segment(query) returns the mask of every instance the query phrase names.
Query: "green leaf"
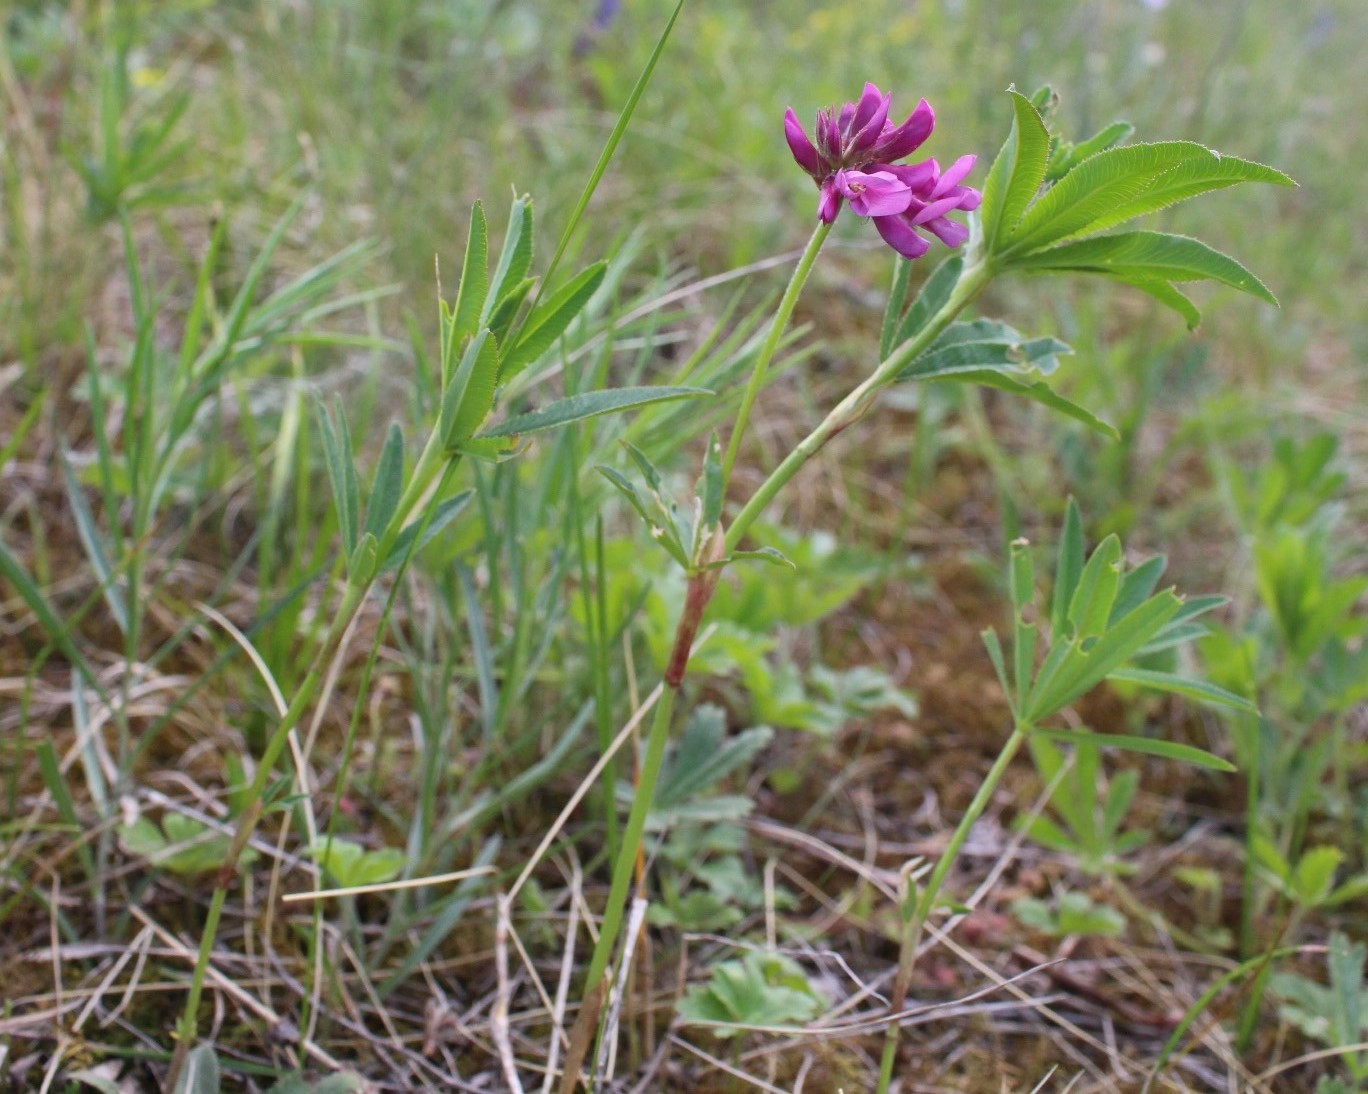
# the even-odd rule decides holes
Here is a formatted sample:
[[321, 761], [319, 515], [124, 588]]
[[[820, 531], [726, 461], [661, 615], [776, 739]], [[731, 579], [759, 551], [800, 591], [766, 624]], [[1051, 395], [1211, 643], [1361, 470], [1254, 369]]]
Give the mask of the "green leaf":
[[367, 505], [367, 512], [364, 531], [378, 539], [385, 531], [396, 510], [404, 489], [404, 443], [402, 429], [395, 421], [390, 426], [376, 471]]
[[507, 292], [494, 310], [486, 326], [502, 344], [506, 340], [517, 314], [537, 283], [536, 278], [524, 278]]
[[1151, 278], [1133, 274], [1110, 274], [1114, 279], [1144, 292], [1179, 314], [1183, 318], [1188, 331], [1194, 330], [1200, 325], [1201, 313], [1188, 297], [1169, 282], [1160, 278]]
[[1259, 713], [1257, 706], [1247, 699], [1214, 684], [1169, 673], [1138, 669], [1119, 669], [1109, 674], [1109, 680], [1133, 683], [1167, 692], [1179, 694], [1192, 699], [1255, 714]]
[[597, 262], [580, 273], [547, 301], [538, 303], [529, 317], [516, 344], [507, 351], [499, 367], [499, 383], [506, 383], [549, 349], [579, 314], [602, 283], [607, 267], [607, 262]]
[[1152, 595], [1166, 567], [1167, 561], [1164, 556], [1154, 556], [1124, 574], [1114, 601], [1109, 618], [1109, 625], [1118, 621], [1145, 601]]
[[174, 1094], [219, 1094], [221, 1083], [220, 1070], [216, 1055], [212, 1046], [205, 1044], [194, 1049], [188, 1054]]
[[120, 632], [126, 635], [129, 625], [128, 608], [123, 586], [116, 581], [98, 529], [84, 494], [73, 472], [65, 445], [61, 445], [59, 451], [65, 486], [80, 540], [98, 580], [101, 592]]
[[1334, 886], [1334, 876], [1344, 858], [1344, 853], [1337, 848], [1328, 846], [1316, 846], [1304, 852], [1298, 862], [1292, 876], [1292, 889], [1297, 901], [1309, 908], [1316, 907], [1329, 896]]
[[1192, 142], [1170, 141], [1114, 148], [1094, 155], [1079, 164], [1036, 202], [1015, 230], [1003, 237], [1010, 253], [1022, 253], [1078, 235], [1097, 232], [1194, 196], [1249, 180], [1295, 186], [1289, 177], [1275, 169], [1219, 153]]
[[995, 630], [990, 627], [984, 629], [981, 633], [981, 637], [1003, 690], [1013, 708], [1014, 715], [1016, 711], [1013, 690], [1008, 680], [1004, 655], [1000, 639]]
[[725, 485], [723, 475], [720, 440], [714, 431], [709, 442], [697, 493], [701, 500], [702, 509], [699, 536], [720, 525], [725, 495]]
[[713, 967], [708, 985], [694, 985], [679, 1003], [678, 1018], [685, 1023], [719, 1024], [712, 1032], [721, 1039], [742, 1032], [726, 1026], [787, 1026], [808, 1021], [821, 1011], [822, 1001], [809, 986], [800, 966], [784, 955], [751, 951], [738, 960], [725, 962]]
[[[223, 864], [231, 841], [229, 836], [207, 827], [194, 819], [175, 813], [166, 813], [160, 828], [148, 818], [140, 816], [130, 823], [121, 825], [118, 831], [120, 845], [125, 853], [148, 859], [153, 864], [176, 874], [190, 876], [201, 874], [220, 868]], [[248, 848], [241, 858], [240, 865], [250, 865], [257, 857], [256, 852]]]
[[[899, 324], [888, 348], [882, 355], [885, 360], [895, 348], [919, 332], [930, 318], [945, 306], [961, 274], [964, 262], [963, 255], [957, 251], [942, 261], [928, 278]], [[899, 260], [905, 264], [911, 265], [907, 260]]]
[[1052, 152], [1047, 172], [1047, 181], [1054, 182], [1073, 169], [1084, 160], [1121, 142], [1134, 132], [1134, 126], [1127, 122], [1119, 121], [1110, 124], [1091, 138], [1073, 145], [1058, 139]]
[[1059, 742], [1115, 749], [1158, 756], [1209, 769], [1232, 773], [1237, 770], [1233, 764], [1204, 750], [1174, 742], [1151, 738], [1040, 727], [1036, 727], [1031, 732]]
[[614, 469], [599, 464], [596, 469], [617, 489], [647, 524], [653, 539], [659, 543], [681, 567], [688, 569], [691, 565], [689, 555], [676, 530], [670, 522], [663, 524], [649, 512], [630, 480]]
[[[912, 261], [901, 257], [895, 261], [893, 281], [885, 308], [880, 337], [880, 360], [886, 360], [894, 347], [896, 334], [905, 305], [910, 281]], [[4, 461], [0, 458], [0, 468]]]
[[402, 870], [406, 860], [404, 852], [395, 848], [385, 848], [369, 851], [354, 841], [334, 837], [320, 839], [308, 849], [307, 853], [316, 860], [324, 871], [339, 887], [350, 888], [383, 883], [394, 879]]
[[1115, 428], [1087, 410], [1055, 392], [1044, 380], [1028, 381], [1017, 379], [1011, 372], [988, 370], [965, 370], [942, 376], [928, 377], [932, 382], [975, 383], [1000, 390], [1032, 400], [1085, 425], [1094, 431], [1114, 439], [1120, 436]]
[[[1181, 607], [1180, 599], [1170, 590], [1151, 599], [1089, 643], [1086, 650], [1078, 639], [1056, 647], [1038, 675], [1029, 697], [1026, 717], [1033, 725], [1059, 711], [1095, 686], [1138, 652]], [[1054, 672], [1045, 671], [1053, 663]]]
[[524, 287], [526, 275], [531, 263], [533, 222], [531, 198], [519, 197], [512, 202], [508, 224], [502, 244], [499, 263], [492, 278], [484, 305], [480, 312], [477, 327], [498, 328], [495, 315], [510, 297], [517, 297], [519, 304], [530, 287], [530, 282]]
[[493, 334], [486, 328], [470, 342], [443, 398], [442, 415], [442, 434], [445, 447], [450, 452], [468, 441], [489, 415], [493, 405], [499, 370], [498, 343]]
[[1063, 534], [1057, 562], [1051, 613], [1051, 632], [1058, 639], [1065, 634], [1068, 621], [1068, 607], [1074, 596], [1084, 563], [1084, 545], [1081, 514], [1075, 499], [1070, 497], [1067, 504]]
[[797, 572], [798, 568], [783, 552], [771, 546], [763, 546], [755, 549], [735, 551], [727, 561], [745, 561], [749, 560], [765, 562]]
[[766, 727], [757, 727], [729, 737], [726, 731], [726, 716], [722, 708], [705, 703], [693, 712], [665, 764], [652, 805], [653, 813], [665, 813], [702, 795], [728, 776], [744, 768], [772, 740], [773, 732]]
[[1083, 570], [1068, 609], [1068, 619], [1076, 638], [1085, 639], [1102, 634], [1107, 625], [1120, 583], [1123, 563], [1121, 544], [1118, 537], [1110, 535], [1096, 548]]
[[488, 232], [486, 219], [481, 201], [476, 201], [472, 207], [470, 228], [457, 297], [452, 316], [453, 338], [457, 345], [464, 338], [474, 336], [479, 327], [479, 318], [483, 313], [489, 289], [488, 256]]
[[926, 351], [911, 362], [897, 375], [897, 382], [936, 379], [958, 372], [988, 367], [1015, 370], [1028, 374], [1032, 370], [1045, 376], [1058, 368], [1058, 355], [1073, 353], [1070, 346], [1054, 338], [1026, 339], [1011, 326], [995, 320], [977, 319], [954, 323], [939, 336]]
[[1276, 306], [1277, 299], [1260, 280], [1236, 260], [1190, 237], [1149, 231], [1135, 231], [1091, 238], [1038, 251], [1012, 261], [1012, 268], [1028, 271], [1073, 271], [1102, 273], [1132, 283], [1138, 282], [1149, 293], [1154, 281], [1177, 281], [1214, 280], [1255, 296]]
[[359, 485], [349, 431], [340, 399], [336, 403], [336, 425], [331, 414], [321, 403], [317, 405], [317, 415], [324, 446], [325, 460], [346, 554], [349, 558], [355, 552], [359, 531]]
[[480, 438], [507, 437], [541, 431], [604, 414], [616, 412], [661, 402], [712, 395], [713, 391], [691, 387], [663, 386], [644, 386], [633, 388], [617, 388], [578, 394], [557, 401], [539, 410], [516, 416], [481, 434]]
[[1011, 89], [1014, 114], [1012, 130], [990, 169], [984, 188], [980, 214], [985, 248], [991, 254], [998, 250], [998, 240], [1007, 238], [1035, 197], [1044, 178], [1049, 148], [1049, 135], [1039, 113], [1027, 98]]
[[422, 536], [413, 551], [415, 555], [419, 553], [447, 528], [466, 506], [473, 495], [472, 491], [466, 490], [439, 503], [424, 527], [421, 515], [406, 526], [396, 539], [392, 550], [387, 558], [380, 561], [380, 572], [395, 569], [409, 553], [409, 548], [422, 527]]

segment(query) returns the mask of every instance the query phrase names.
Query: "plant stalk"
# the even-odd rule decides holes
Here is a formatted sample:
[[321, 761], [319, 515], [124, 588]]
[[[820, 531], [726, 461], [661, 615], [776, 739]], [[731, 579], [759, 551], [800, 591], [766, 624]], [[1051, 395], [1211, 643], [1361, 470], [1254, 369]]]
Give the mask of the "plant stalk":
[[910, 985], [922, 932], [934, 908], [942, 886], [973, 826], [981, 816], [1014, 757], [1028, 736], [1030, 726], [1018, 723], [1004, 745], [956, 828], [946, 849], [939, 859], [918, 899], [901, 941], [898, 970], [890, 997], [890, 1021], [887, 1025], [876, 1094], [887, 1094], [892, 1077], [901, 1026], [897, 1015], [903, 1010]]
[[759, 351], [731, 432], [723, 464], [723, 483], [729, 482], [745, 429], [755, 401], [764, 384], [770, 363], [786, 330], [794, 308], [819, 253], [833, 224], [819, 222], [795, 268], [778, 306], [765, 340]]
[[948, 300], [927, 322], [919, 333], [902, 344], [868, 377], [845, 397], [788, 455], [749, 499], [727, 529], [723, 552], [724, 557], [733, 553], [739, 546], [748, 530], [786, 483], [831, 439], [861, 419], [882, 391], [896, 381], [901, 371], [926, 349], [985, 288], [994, 271], [986, 262], [979, 261], [965, 267]]

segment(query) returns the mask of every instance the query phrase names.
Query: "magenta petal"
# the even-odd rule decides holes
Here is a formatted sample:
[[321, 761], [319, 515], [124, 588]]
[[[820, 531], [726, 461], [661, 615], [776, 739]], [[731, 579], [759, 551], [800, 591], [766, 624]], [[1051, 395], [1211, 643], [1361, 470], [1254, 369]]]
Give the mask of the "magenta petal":
[[880, 139], [875, 149], [878, 158], [882, 160], [897, 160], [909, 155], [924, 143], [934, 129], [934, 111], [926, 100], [922, 99], [916, 109], [902, 125]]
[[911, 165], [889, 165], [881, 163], [873, 165], [877, 171], [886, 171], [892, 173], [915, 193], [925, 194], [934, 186], [938, 176], [938, 166], [934, 158]]
[[792, 108], [786, 110], [784, 121], [784, 132], [793, 157], [800, 167], [810, 175], [818, 178], [823, 173], [817, 151], [810, 140]]
[[977, 157], [971, 154], [959, 158], [942, 174], [932, 195], [934, 197], [939, 197], [946, 193], [950, 188], [959, 184], [963, 178], [967, 176], [974, 166]]
[[920, 225], [924, 229], [936, 235], [938, 239], [948, 247], [955, 248], [964, 243], [969, 238], [969, 231], [967, 227], [945, 217], [941, 217]]
[[825, 223], [832, 223], [836, 218], [841, 206], [842, 197], [835, 184], [834, 179], [830, 179], [821, 184], [821, 193], [818, 210], [819, 219]]
[[846, 103], [842, 107], [839, 113], [839, 127], [842, 134], [849, 134], [849, 128], [857, 109], [857, 105], [853, 103]]
[[858, 112], [853, 126], [856, 130], [849, 141], [847, 149], [847, 159], [857, 157], [862, 158], [878, 144], [886, 127], [887, 117], [891, 96], [883, 96], [875, 109], [873, 114], [863, 125], [859, 125], [860, 117]]
[[927, 204], [922, 208], [911, 215], [911, 222], [915, 225], [925, 224], [959, 208], [959, 196], [953, 196], [946, 198], [942, 198]]
[[852, 120], [852, 130], [862, 130], [878, 110], [881, 104], [884, 105], [886, 117], [886, 104], [887, 100], [878, 87], [871, 83], [867, 82], [863, 89], [861, 97], [856, 105]]
[[906, 259], [915, 259], [921, 257], [930, 249], [930, 244], [918, 234], [903, 216], [875, 217], [873, 223], [884, 241]]
[[852, 210], [858, 215], [876, 217], [888, 216], [904, 212], [912, 198], [910, 188], [890, 172], [871, 173], [841, 170], [835, 175], [835, 184], [841, 194], [850, 202]]

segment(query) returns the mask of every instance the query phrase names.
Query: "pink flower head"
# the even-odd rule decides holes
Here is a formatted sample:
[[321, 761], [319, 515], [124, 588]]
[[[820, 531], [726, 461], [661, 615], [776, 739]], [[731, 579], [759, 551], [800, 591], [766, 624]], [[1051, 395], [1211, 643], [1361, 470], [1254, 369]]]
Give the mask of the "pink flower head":
[[944, 217], [952, 209], [972, 209], [978, 205], [978, 192], [959, 183], [973, 165], [974, 157], [964, 157], [942, 175], [933, 159], [914, 165], [895, 166], [892, 162], [910, 155], [929, 137], [934, 126], [934, 113], [924, 98], [902, 125], [887, 120], [891, 98], [871, 83], [867, 83], [858, 102], [819, 111], [812, 140], [790, 107], [784, 121], [785, 136], [796, 162], [819, 186], [818, 218], [832, 223], [846, 200], [857, 215], [871, 217], [885, 240], [907, 258], [920, 257], [930, 246], [913, 229], [925, 228], [950, 246], [958, 246], [968, 234], [966, 228]]

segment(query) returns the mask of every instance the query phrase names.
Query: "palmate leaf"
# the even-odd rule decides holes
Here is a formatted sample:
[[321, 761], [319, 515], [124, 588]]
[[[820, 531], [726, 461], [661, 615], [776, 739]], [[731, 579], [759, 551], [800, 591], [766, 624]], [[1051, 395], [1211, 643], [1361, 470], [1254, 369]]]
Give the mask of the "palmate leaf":
[[477, 439], [507, 437], [541, 431], [593, 417], [660, 402], [712, 395], [710, 390], [692, 387], [670, 386], [645, 386], [632, 388], [618, 388], [578, 394], [554, 402], [539, 410], [516, 416], [481, 434]]

